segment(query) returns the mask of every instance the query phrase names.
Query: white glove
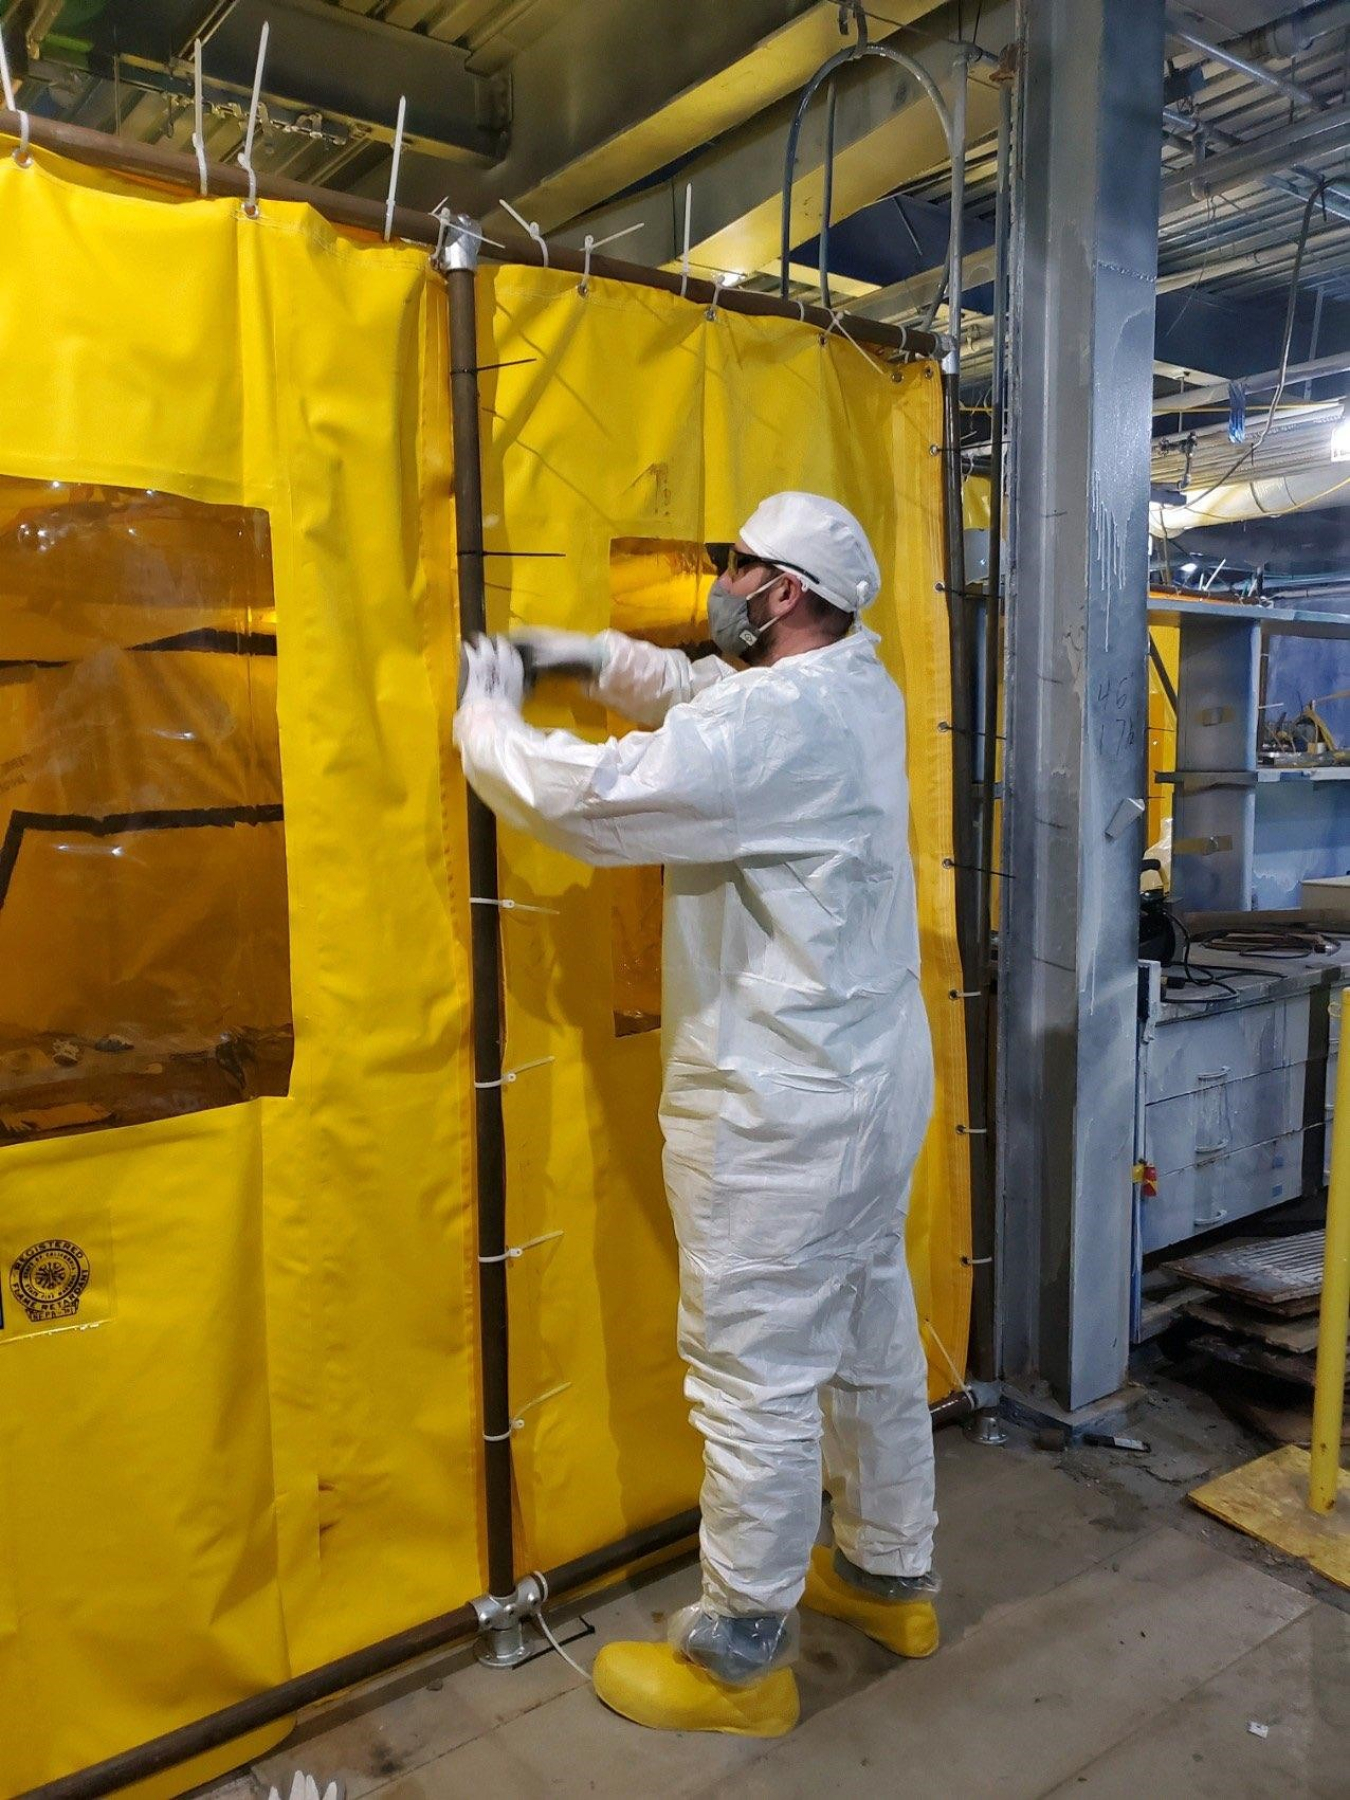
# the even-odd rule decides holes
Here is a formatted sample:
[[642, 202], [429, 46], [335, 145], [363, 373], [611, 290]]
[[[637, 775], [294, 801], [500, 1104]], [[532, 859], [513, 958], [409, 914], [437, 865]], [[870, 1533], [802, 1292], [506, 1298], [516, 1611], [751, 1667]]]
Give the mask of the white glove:
[[505, 636], [480, 636], [462, 643], [458, 703], [463, 708], [479, 700], [503, 700], [518, 711], [521, 707], [525, 688], [525, 667], [520, 653]]
[[507, 641], [522, 652], [530, 679], [553, 674], [594, 682], [603, 672], [609, 656], [606, 634], [592, 634], [544, 627], [525, 627], [510, 634]]

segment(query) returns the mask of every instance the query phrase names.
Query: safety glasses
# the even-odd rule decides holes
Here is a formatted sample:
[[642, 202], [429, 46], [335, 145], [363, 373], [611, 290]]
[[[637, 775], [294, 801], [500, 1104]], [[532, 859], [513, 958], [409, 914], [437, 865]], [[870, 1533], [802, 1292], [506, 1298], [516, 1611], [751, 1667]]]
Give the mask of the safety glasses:
[[714, 570], [720, 578], [734, 580], [748, 569], [755, 568], [793, 572], [813, 584], [816, 578], [812, 572], [795, 563], [781, 559], [770, 561], [752, 552], [740, 552], [734, 542], [715, 541], [705, 544], [705, 551]]

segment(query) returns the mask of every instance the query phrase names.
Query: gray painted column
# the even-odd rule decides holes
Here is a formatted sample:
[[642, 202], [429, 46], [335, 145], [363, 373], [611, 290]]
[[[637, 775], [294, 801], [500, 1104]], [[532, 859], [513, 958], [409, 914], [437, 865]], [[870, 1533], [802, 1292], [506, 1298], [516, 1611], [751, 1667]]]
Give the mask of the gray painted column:
[[1131, 1237], [1138, 885], [1144, 823], [1129, 802], [1145, 796], [1147, 510], [1163, 62], [1163, 0], [1032, 0], [1022, 6], [1020, 197], [1013, 269], [1013, 461], [1006, 729], [1005, 883], [1000, 955], [1000, 1331], [1004, 1373], [1015, 1386], [1046, 1379], [1062, 1405], [1078, 1407], [1115, 1390], [1126, 1375]]

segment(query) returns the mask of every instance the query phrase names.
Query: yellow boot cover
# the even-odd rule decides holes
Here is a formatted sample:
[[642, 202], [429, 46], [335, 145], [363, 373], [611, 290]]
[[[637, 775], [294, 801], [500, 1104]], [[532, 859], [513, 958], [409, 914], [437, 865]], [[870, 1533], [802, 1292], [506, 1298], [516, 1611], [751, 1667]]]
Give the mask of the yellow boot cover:
[[775, 1670], [754, 1683], [738, 1686], [726, 1685], [664, 1643], [620, 1642], [601, 1647], [593, 1666], [595, 1692], [607, 1706], [629, 1720], [654, 1729], [715, 1732], [760, 1737], [785, 1735], [798, 1722], [799, 1702], [795, 1678], [790, 1669]]
[[935, 1653], [940, 1641], [936, 1611], [928, 1599], [886, 1600], [866, 1594], [843, 1580], [834, 1569], [832, 1552], [827, 1546], [817, 1546], [813, 1551], [802, 1603], [805, 1608], [845, 1621], [896, 1654], [911, 1658], [923, 1658]]

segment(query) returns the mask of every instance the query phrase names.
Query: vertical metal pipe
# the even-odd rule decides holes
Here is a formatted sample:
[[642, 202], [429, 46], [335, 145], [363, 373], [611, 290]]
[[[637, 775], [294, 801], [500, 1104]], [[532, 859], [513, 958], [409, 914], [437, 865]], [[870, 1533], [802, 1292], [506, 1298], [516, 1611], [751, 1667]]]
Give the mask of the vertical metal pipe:
[[[504, 1032], [500, 965], [500, 921], [496, 825], [491, 811], [470, 791], [468, 795], [468, 849], [470, 892], [479, 903], [470, 907], [475, 1092], [478, 1282], [489, 1594], [502, 1599], [515, 1593], [512, 1500], [511, 1418], [509, 1388], [504, 1136], [501, 1077]], [[469, 637], [486, 629], [475, 274], [476, 249], [462, 237], [447, 247], [445, 277], [449, 308], [450, 377], [459, 610], [462, 636]]]
[[978, 1380], [998, 1379], [997, 1319], [994, 1072], [995, 974], [992, 951], [992, 870], [995, 865], [995, 806], [1002, 636], [1002, 494], [1007, 260], [1011, 118], [1011, 92], [1007, 83], [1001, 87], [998, 143], [993, 316], [993, 367], [991, 409], [989, 544], [984, 620], [980, 795], [977, 894], [972, 979], [965, 984], [972, 992], [970, 1019], [978, 1018], [971, 1048], [971, 1082], [982, 1082], [982, 1109], [978, 1121], [985, 1129], [972, 1204], [972, 1302], [971, 1369]]
[[959, 55], [953, 68], [951, 222], [948, 251], [948, 347], [943, 364], [946, 589], [951, 653], [954, 817], [957, 867], [958, 921], [967, 989], [973, 986], [978, 973], [971, 964], [975, 946], [975, 925], [984, 878], [978, 871], [977, 836], [973, 811], [978, 802], [973, 780], [974, 716], [973, 667], [965, 570], [960, 408], [963, 223], [968, 66], [964, 51]]
[[[987, 877], [981, 873], [976, 811], [979, 799], [974, 780], [975, 706], [970, 611], [966, 588], [960, 406], [961, 320], [967, 61], [963, 52], [954, 66], [955, 88], [952, 110], [952, 208], [948, 268], [949, 347], [942, 363], [945, 585], [948, 610], [950, 655], [953, 831], [958, 937], [963, 975], [962, 986], [968, 997], [981, 987], [984, 974], [978, 962], [978, 918], [988, 907]], [[979, 1246], [979, 1221], [987, 1215], [991, 1165], [988, 1153], [987, 1060], [986, 1016], [982, 1005], [962, 1000], [966, 1011], [967, 1087], [967, 1126], [971, 1168], [973, 1273], [977, 1285], [987, 1277], [989, 1250]], [[977, 1329], [971, 1352], [987, 1363], [992, 1353]]]
[[831, 78], [827, 88], [827, 106], [824, 181], [821, 225], [818, 242], [818, 278], [822, 306], [828, 309], [832, 306], [829, 283], [829, 244], [832, 208], [838, 89], [837, 79]]

